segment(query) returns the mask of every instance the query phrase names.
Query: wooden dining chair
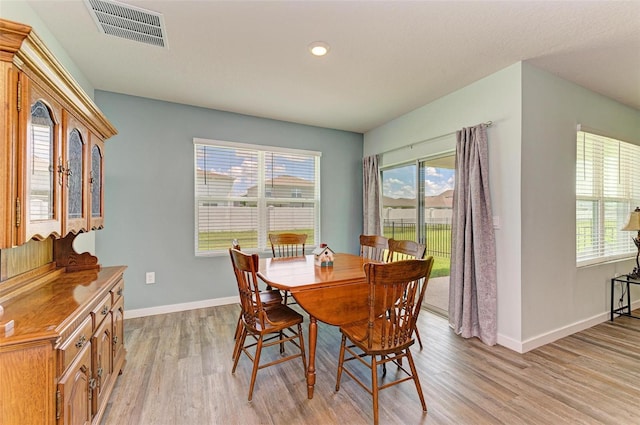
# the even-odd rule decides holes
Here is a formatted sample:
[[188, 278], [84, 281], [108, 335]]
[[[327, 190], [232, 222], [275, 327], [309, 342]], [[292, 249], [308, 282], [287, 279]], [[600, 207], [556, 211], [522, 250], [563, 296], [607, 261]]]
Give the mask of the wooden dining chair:
[[[265, 309], [268, 309], [275, 305], [283, 304], [283, 299], [279, 291], [274, 289], [267, 289], [265, 290], [260, 290], [259, 295], [261, 302]], [[234, 335], [234, 340], [238, 341], [237, 340], [240, 335], [242, 328], [241, 319], [242, 321], [242, 311], [241, 309], [236, 328]], [[241, 248], [237, 239], [233, 239], [232, 242], [232, 249], [235, 249], [241, 251]]]
[[364, 235], [360, 235], [360, 256], [369, 260], [381, 262], [385, 261], [386, 255], [388, 248], [388, 240], [386, 237], [377, 235]]
[[[279, 234], [269, 234], [269, 240], [271, 244], [273, 258], [284, 257], [305, 257], [305, 246], [307, 238], [307, 234], [287, 233], [281, 233]], [[284, 290], [284, 305], [288, 304], [288, 292]], [[272, 289], [269, 286], [268, 289]]]
[[[405, 260], [391, 263], [367, 263], [364, 267], [369, 290], [369, 310], [368, 319], [347, 325], [341, 326], [342, 339], [340, 348], [336, 387], [339, 392], [342, 372], [346, 373], [373, 396], [374, 425], [378, 425], [378, 391], [409, 380], [414, 382], [423, 410], [427, 411], [426, 405], [410, 348], [414, 343], [414, 333], [430, 272], [433, 265], [433, 256], [426, 259]], [[398, 366], [398, 370], [404, 372], [401, 376], [390, 382], [379, 383], [377, 366], [385, 364], [391, 361]], [[370, 387], [357, 376], [363, 376], [354, 370], [358, 364], [364, 364], [370, 369], [371, 375]], [[406, 369], [399, 361], [407, 357], [410, 371]], [[346, 367], [347, 363], [357, 359], [353, 366]], [[370, 362], [365, 361], [366, 356], [370, 358]], [[349, 357], [344, 356], [348, 351]]]
[[[388, 242], [389, 248], [386, 261], [389, 262], [413, 259], [421, 259], [425, 256], [426, 246], [411, 240], [398, 240], [391, 238]], [[416, 338], [421, 351], [423, 347], [418, 328], [416, 326], [415, 331]]]
[[390, 262], [411, 259], [421, 259], [424, 257], [426, 250], [426, 245], [410, 240], [399, 240], [391, 238], [388, 241], [388, 253], [386, 262]]
[[[259, 264], [259, 258], [257, 254], [250, 255], [232, 248], [229, 251], [238, 286], [242, 309], [242, 330], [236, 342], [233, 355], [234, 363], [231, 373], [235, 373], [239, 359], [244, 352], [253, 362], [253, 366], [249, 390], [248, 401], [252, 401], [252, 396], [258, 370], [300, 357], [302, 361], [304, 372], [306, 376], [306, 360], [302, 328], [303, 316], [284, 304], [279, 304], [266, 309], [261, 301], [257, 275]], [[260, 364], [262, 349], [280, 344], [280, 355], [277, 359], [264, 364]], [[297, 347], [298, 352], [285, 356], [285, 342]], [[245, 345], [248, 336], [256, 341]], [[255, 346], [255, 352], [250, 352]]]
[[271, 244], [273, 257], [288, 257], [305, 256], [305, 246], [307, 238], [307, 234], [285, 233], [279, 234], [269, 234], [269, 240]]

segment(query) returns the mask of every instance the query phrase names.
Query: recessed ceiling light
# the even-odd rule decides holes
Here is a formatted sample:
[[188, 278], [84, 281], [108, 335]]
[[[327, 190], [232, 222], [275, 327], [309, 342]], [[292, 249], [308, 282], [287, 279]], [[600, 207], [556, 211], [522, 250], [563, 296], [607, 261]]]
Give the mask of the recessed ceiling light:
[[327, 54], [329, 52], [330, 46], [326, 43], [322, 41], [317, 41], [312, 43], [307, 47], [309, 47], [309, 51], [315, 56], [323, 56]]

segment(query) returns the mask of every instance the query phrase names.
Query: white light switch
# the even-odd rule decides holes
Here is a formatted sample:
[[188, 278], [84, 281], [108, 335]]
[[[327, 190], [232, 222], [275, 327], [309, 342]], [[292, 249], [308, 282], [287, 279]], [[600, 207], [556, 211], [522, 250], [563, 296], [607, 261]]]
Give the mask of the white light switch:
[[500, 229], [500, 217], [498, 216], [493, 216], [493, 225], [494, 229]]

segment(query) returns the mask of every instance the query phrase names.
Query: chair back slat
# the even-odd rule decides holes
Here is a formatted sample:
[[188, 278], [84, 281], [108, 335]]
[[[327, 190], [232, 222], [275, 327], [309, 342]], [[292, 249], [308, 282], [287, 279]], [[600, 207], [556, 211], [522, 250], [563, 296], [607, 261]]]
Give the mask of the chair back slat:
[[383, 262], [385, 259], [386, 253], [388, 249], [388, 240], [386, 237], [378, 235], [360, 235], [360, 257], [374, 261]]
[[411, 240], [403, 240], [389, 239], [388, 244], [389, 247], [386, 261], [389, 262], [411, 259], [421, 259], [425, 256], [426, 246]]
[[305, 256], [305, 246], [307, 238], [307, 234], [283, 233], [281, 234], [269, 234], [269, 239], [271, 244], [273, 257], [288, 257]]
[[390, 263], [365, 263], [365, 271], [369, 288], [369, 311], [368, 324], [369, 328], [367, 345], [370, 349], [375, 345], [379, 344], [381, 348], [390, 350], [410, 342], [412, 338], [433, 263], [433, 256], [426, 259], [403, 260]]
[[249, 328], [256, 330], [265, 328], [265, 315], [259, 292], [257, 272], [259, 267], [259, 258], [258, 254], [249, 255], [239, 250], [231, 248], [229, 250], [232, 263], [237, 282], [242, 311], [242, 318]]

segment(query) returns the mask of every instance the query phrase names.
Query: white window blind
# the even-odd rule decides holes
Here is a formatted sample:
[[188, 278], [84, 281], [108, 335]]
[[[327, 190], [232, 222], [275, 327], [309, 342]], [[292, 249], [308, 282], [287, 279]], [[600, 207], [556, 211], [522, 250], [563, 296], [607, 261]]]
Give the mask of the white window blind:
[[316, 152], [200, 139], [194, 139], [195, 177], [195, 251], [198, 256], [226, 252], [234, 238], [238, 240], [242, 249], [249, 251], [261, 251], [269, 249], [268, 233], [307, 233], [307, 246], [311, 247], [317, 244], [319, 238], [320, 196], [320, 153]]
[[631, 232], [621, 230], [626, 224], [630, 214], [636, 206], [640, 206], [640, 146], [583, 131], [577, 131], [576, 190], [576, 256], [578, 265], [586, 265], [635, 255], [638, 251], [632, 240]]

